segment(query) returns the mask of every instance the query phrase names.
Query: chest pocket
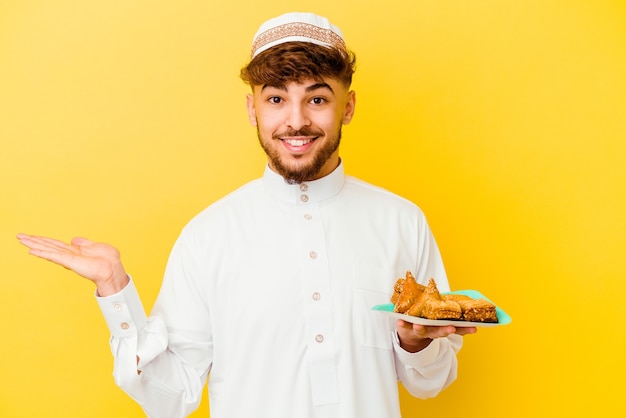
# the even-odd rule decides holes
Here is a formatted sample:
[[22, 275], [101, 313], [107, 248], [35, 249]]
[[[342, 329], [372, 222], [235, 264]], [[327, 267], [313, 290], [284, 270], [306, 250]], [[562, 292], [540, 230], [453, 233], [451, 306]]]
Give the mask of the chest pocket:
[[394, 280], [389, 278], [390, 273], [394, 269], [383, 269], [378, 266], [362, 264], [357, 264], [353, 270], [354, 274], [353, 281], [354, 297], [353, 312], [355, 337], [360, 344], [364, 346], [388, 349], [392, 349], [392, 331], [395, 326], [395, 321], [384, 315], [371, 309], [374, 305], [388, 303], [393, 289]]

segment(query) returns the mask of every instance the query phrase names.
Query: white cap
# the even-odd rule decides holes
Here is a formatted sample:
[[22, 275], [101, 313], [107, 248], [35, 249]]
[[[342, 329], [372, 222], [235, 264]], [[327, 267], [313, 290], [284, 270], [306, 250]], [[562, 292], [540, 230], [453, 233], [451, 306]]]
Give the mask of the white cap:
[[310, 42], [327, 47], [339, 49], [345, 52], [346, 48], [342, 33], [339, 28], [331, 24], [328, 19], [311, 13], [302, 13], [294, 12], [285, 14], [271, 19], [262, 24], [255, 35], [253, 41], [251, 53], [252, 58], [256, 57], [259, 53], [272, 47], [286, 42], [299, 41]]

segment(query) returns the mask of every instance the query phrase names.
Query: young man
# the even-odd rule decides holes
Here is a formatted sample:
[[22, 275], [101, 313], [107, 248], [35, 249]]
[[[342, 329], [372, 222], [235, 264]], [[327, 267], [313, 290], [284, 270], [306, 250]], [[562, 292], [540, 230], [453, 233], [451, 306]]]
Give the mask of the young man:
[[439, 251], [422, 212], [411, 202], [344, 174], [339, 148], [342, 126], [349, 123], [354, 115], [356, 99], [350, 88], [355, 57], [347, 50], [341, 32], [326, 19], [312, 14], [290, 13], [265, 22], [254, 37], [251, 62], [240, 74], [253, 90], [247, 98], [248, 116], [269, 159], [263, 177], [247, 184], [205, 209], [184, 228], [172, 251], [158, 299], [151, 314], [147, 318], [132, 281], [125, 272], [115, 247], [78, 238], [69, 245], [49, 238], [18, 235], [33, 254], [71, 269], [97, 284], [97, 299], [112, 333], [111, 346], [115, 360], [114, 375], [117, 383], [152, 417], [184, 417], [196, 409], [208, 376], [211, 418], [400, 417], [397, 380], [414, 395], [423, 398], [435, 396], [455, 379], [461, 335], [476, 332], [475, 328], [425, 327], [392, 320], [371, 310], [372, 305], [388, 302], [395, 280], [409, 269], [422, 284], [434, 277], [441, 291], [449, 288]]

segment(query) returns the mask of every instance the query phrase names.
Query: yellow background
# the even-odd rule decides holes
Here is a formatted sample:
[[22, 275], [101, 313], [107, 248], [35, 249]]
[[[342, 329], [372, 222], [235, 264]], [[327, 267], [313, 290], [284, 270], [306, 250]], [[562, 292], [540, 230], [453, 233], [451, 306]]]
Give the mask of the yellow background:
[[[76, 234], [117, 244], [149, 310], [154, 300], [169, 250], [181, 227], [199, 210], [263, 171], [264, 157], [245, 115], [245, 87], [237, 75], [247, 58], [251, 39], [261, 21], [288, 10], [313, 11], [327, 16], [342, 29], [349, 45], [358, 55], [358, 69], [354, 85], [358, 100], [356, 119], [344, 130], [343, 153], [347, 172], [387, 188], [418, 203], [426, 213], [441, 247], [453, 289], [479, 289], [513, 316], [513, 324], [469, 336], [460, 355], [459, 381], [434, 400], [421, 401], [402, 394], [403, 415], [407, 416], [523, 417], [534, 416], [617, 416], [623, 405], [626, 243], [626, 3], [622, 1], [497, 0], [279, 1], [134, 1], [4, 0], [0, 6], [0, 337], [0, 417], [141, 417], [141, 410], [113, 384], [107, 329], [92, 296], [93, 286], [69, 272], [29, 256], [13, 237], [19, 232], [50, 235], [67, 241]], [[206, 395], [196, 417], [208, 417]]]

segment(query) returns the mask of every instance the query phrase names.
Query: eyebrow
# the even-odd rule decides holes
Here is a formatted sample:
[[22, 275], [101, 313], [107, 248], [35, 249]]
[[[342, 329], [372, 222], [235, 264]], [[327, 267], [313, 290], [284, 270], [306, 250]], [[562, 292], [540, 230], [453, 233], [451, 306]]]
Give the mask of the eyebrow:
[[334, 92], [332, 88], [329, 84], [323, 82], [321, 83], [317, 83], [310, 86], [305, 89], [307, 93], [318, 89], [328, 89], [334, 96]]
[[[325, 89], [329, 90], [334, 96], [334, 91], [330, 85], [324, 82], [319, 82], [321, 83], [316, 83], [306, 87], [305, 92], [309, 93], [316, 90], [321, 89]], [[266, 84], [262, 87], [261, 91], [265, 90], [267, 88], [276, 88], [286, 92], [288, 88], [284, 85], [276, 85]]]

